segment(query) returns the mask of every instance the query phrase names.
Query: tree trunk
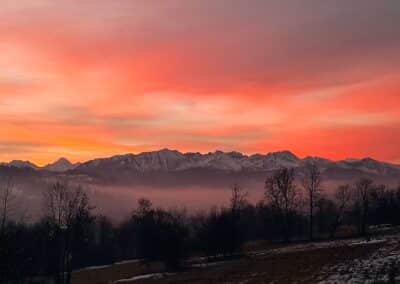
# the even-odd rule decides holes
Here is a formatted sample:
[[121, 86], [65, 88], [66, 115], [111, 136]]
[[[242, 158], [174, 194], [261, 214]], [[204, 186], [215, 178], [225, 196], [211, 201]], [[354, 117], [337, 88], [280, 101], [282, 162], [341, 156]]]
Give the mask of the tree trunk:
[[310, 199], [310, 214], [309, 235], [310, 241], [314, 240], [313, 239], [313, 198], [311, 194]]

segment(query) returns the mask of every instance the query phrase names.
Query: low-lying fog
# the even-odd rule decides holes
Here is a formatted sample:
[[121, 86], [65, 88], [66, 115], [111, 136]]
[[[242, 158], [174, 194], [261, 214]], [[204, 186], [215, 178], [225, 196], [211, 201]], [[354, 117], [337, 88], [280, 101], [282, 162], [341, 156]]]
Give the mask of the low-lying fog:
[[[208, 209], [214, 206], [223, 206], [228, 205], [231, 193], [229, 185], [225, 188], [212, 188], [196, 187], [174, 188], [148, 188], [144, 187], [140, 188], [114, 187], [92, 187], [89, 192], [91, 198], [97, 207], [97, 212], [113, 217], [115, 219], [119, 219], [129, 214], [135, 208], [137, 200], [143, 197], [151, 200], [155, 206], [166, 208], [185, 208], [190, 212], [194, 212]], [[258, 202], [263, 196], [264, 192], [262, 187], [258, 188], [252, 187], [245, 190], [248, 192], [248, 200], [251, 202]]]
[[[143, 187], [101, 186], [91, 185], [84, 187], [89, 197], [91, 204], [95, 207], [94, 213], [108, 216], [116, 221], [120, 221], [127, 217], [135, 208], [139, 198], [146, 198], [151, 200], [155, 207], [187, 209], [187, 211], [193, 213], [198, 211], [207, 210], [214, 206], [223, 206], [228, 205], [231, 192], [231, 186], [207, 188], [203, 187], [167, 188]], [[43, 199], [43, 193], [47, 186], [37, 188], [16, 186], [14, 190], [14, 199], [12, 203], [13, 210], [12, 214], [15, 219], [21, 219], [25, 221], [30, 222], [37, 220], [45, 211]], [[256, 203], [263, 197], [264, 192], [262, 184], [243, 188], [248, 194], [248, 201]]]
[[[152, 186], [102, 186], [90, 184], [92, 185], [82, 185], [89, 197], [91, 205], [95, 206], [94, 213], [105, 215], [116, 221], [120, 221], [127, 217], [135, 209], [138, 198], [146, 198], [151, 200], [156, 207], [186, 209], [190, 213], [207, 210], [214, 206], [224, 206], [228, 205], [230, 198], [232, 184], [205, 187], [207, 186], [162, 187]], [[43, 193], [48, 186], [44, 182], [40, 181], [36, 183], [15, 185], [11, 214], [14, 219], [20, 219], [26, 222], [32, 222], [43, 216], [45, 211], [43, 199]], [[254, 204], [263, 199], [264, 195], [264, 183], [261, 181], [248, 181], [240, 185], [248, 194], [248, 201]], [[339, 184], [346, 183], [337, 181], [333, 182], [325, 181], [322, 186], [327, 196]]]

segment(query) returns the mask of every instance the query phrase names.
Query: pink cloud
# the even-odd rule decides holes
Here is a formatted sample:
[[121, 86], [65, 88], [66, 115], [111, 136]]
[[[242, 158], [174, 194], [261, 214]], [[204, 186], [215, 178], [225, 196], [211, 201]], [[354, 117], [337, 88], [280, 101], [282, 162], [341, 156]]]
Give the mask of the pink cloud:
[[[167, 1], [84, 1], [35, 1], [23, 0], [2, 2], [0, 8], [0, 65], [4, 73], [0, 75], [0, 142], [8, 150], [0, 153], [0, 160], [20, 154], [44, 163], [62, 155], [81, 160], [128, 151], [138, 151], [169, 147], [188, 151], [239, 150], [248, 153], [287, 149], [302, 155], [319, 155], [337, 159], [349, 156], [373, 156], [380, 159], [398, 161], [400, 157], [396, 135], [400, 129], [398, 72], [400, 68], [398, 31], [394, 29], [400, 18], [392, 0], [384, 4], [366, 0], [362, 12], [354, 4], [316, 4], [311, 7], [306, 0], [302, 5], [287, 1], [254, 1], [251, 5], [238, 1], [203, 1], [199, 2]], [[18, 151], [11, 147], [12, 142], [30, 146]], [[371, 16], [378, 17], [381, 21], [371, 22]]]

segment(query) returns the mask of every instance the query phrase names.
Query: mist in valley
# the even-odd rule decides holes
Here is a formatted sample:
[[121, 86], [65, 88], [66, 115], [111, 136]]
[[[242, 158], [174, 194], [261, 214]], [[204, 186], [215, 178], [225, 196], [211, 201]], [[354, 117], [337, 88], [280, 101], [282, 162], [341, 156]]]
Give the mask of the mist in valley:
[[[85, 184], [87, 185], [80, 185], [88, 195], [91, 204], [94, 208], [94, 213], [106, 216], [119, 223], [130, 216], [140, 198], [145, 198], [151, 200], [154, 206], [166, 209], [185, 209], [189, 214], [194, 214], [200, 211], [207, 211], [214, 207], [229, 206], [232, 183], [224, 187], [202, 187], [196, 186], [174, 187], [124, 186], [118, 186]], [[14, 208], [12, 216], [16, 221], [34, 222], [44, 215], [43, 193], [50, 185], [44, 182], [42, 184], [33, 186], [22, 185], [17, 183], [14, 188], [13, 193], [15, 197], [13, 201]], [[264, 194], [263, 183], [254, 183], [243, 188], [247, 193], [248, 201], [254, 204], [262, 200]]]

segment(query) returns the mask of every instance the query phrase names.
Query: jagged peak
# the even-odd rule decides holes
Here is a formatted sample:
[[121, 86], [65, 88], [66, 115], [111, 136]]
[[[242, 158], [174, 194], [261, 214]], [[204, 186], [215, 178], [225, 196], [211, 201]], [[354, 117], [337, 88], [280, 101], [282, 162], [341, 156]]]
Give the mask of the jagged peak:
[[166, 153], [176, 153], [183, 154], [179, 151], [174, 149], [164, 148], [162, 149], [161, 149], [157, 151], [153, 151], [153, 152]]
[[237, 158], [241, 158], [246, 157], [248, 156], [243, 154], [243, 153], [236, 151], [230, 151], [232, 152], [227, 152], [226, 154], [232, 157]]
[[75, 164], [75, 165], [72, 163], [67, 159], [63, 157], [60, 158], [54, 162], [49, 164], [42, 168], [46, 169], [45, 170], [57, 172], [62, 172], [70, 170], [74, 168], [80, 164]]
[[267, 154], [267, 156], [282, 157], [291, 159], [295, 160], [299, 160], [299, 159], [295, 154], [290, 151], [286, 150], [282, 150], [284, 151], [271, 152]]
[[59, 164], [63, 163], [64, 164], [68, 164], [72, 165], [72, 163], [66, 158], [62, 157], [58, 159], [52, 163], [48, 164], [48, 166], [51, 165]]

